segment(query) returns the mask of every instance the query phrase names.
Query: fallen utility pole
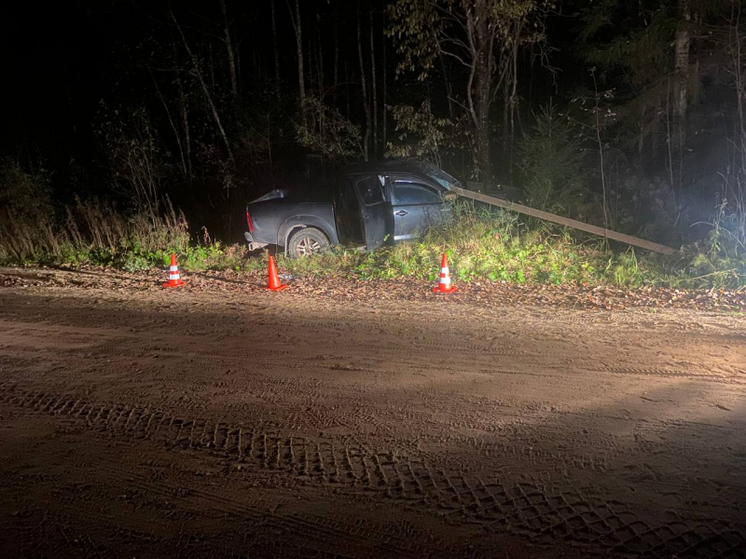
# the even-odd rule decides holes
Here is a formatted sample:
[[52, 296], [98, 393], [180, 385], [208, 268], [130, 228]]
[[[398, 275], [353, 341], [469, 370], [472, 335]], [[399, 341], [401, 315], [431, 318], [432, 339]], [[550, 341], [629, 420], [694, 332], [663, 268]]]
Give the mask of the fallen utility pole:
[[461, 196], [500, 207], [561, 225], [566, 226], [644, 249], [668, 255], [675, 253], [675, 249], [670, 247], [589, 224], [518, 204], [502, 199], [463, 189], [459, 187], [451, 186], [449, 190]]

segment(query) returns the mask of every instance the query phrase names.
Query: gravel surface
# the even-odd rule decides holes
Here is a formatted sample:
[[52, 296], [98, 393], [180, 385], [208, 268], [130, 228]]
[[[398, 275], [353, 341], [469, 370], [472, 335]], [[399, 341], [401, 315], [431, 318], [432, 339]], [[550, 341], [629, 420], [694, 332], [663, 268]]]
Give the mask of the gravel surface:
[[737, 558], [746, 556], [746, 319], [741, 311], [745, 295], [732, 292], [627, 291], [464, 284], [456, 295], [432, 295], [430, 282], [358, 282], [350, 280], [293, 280], [286, 292], [266, 292], [262, 276], [224, 273], [184, 274], [187, 286], [173, 291], [159, 288], [163, 274], [0, 268], [0, 476], [0, 546], [6, 557], [368, 557], [499, 558], [616, 556]]

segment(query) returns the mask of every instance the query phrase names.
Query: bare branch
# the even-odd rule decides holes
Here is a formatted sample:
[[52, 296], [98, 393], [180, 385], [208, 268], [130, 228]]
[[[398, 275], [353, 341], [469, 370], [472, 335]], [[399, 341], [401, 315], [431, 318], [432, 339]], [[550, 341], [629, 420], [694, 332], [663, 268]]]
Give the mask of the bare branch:
[[170, 14], [175, 25], [179, 32], [186, 50], [191, 60], [204, 94], [213, 114], [214, 119], [226, 146], [230, 159], [234, 159], [227, 135], [223, 127], [216, 107], [210, 94], [199, 67], [198, 61], [196, 57], [192, 52], [186, 39], [186, 37], [172, 10]]
[[451, 57], [457, 60], [467, 68], [472, 68], [473, 64], [468, 63], [459, 56], [454, 53], [448, 51], [442, 50], [440, 51], [443, 55]]

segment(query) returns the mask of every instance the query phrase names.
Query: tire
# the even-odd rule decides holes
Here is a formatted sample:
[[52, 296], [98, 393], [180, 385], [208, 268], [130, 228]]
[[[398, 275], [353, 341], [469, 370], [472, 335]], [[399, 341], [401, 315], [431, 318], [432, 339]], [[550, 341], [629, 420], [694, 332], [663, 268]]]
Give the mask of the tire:
[[330, 242], [327, 236], [321, 230], [311, 227], [305, 227], [294, 232], [289, 238], [287, 244], [287, 254], [292, 258], [296, 258], [307, 257], [327, 250], [330, 246]]

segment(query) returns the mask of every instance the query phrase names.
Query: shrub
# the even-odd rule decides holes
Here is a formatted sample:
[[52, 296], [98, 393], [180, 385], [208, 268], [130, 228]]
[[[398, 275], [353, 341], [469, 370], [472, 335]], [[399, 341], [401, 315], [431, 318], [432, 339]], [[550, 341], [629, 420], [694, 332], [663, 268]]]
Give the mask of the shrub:
[[133, 269], [143, 269], [143, 259], [153, 262], [164, 252], [189, 250], [191, 240], [184, 214], [176, 211], [166, 198], [163, 213], [157, 214], [152, 210], [142, 210], [130, 215], [121, 214], [113, 204], [94, 199], [86, 201], [77, 200], [75, 204], [65, 208], [64, 217], [56, 219], [50, 210], [35, 216], [6, 210], [5, 218], [0, 225], [0, 263], [9, 264], [39, 263], [100, 264], [114, 264]]
[[24, 170], [17, 161], [9, 158], [0, 163], [0, 261], [16, 260], [21, 261], [41, 256], [40, 247], [47, 245], [59, 250], [53, 226], [54, 220], [51, 199], [50, 176], [42, 169], [31, 172]]
[[578, 203], [581, 192], [584, 186], [583, 155], [580, 137], [567, 119], [556, 113], [551, 105], [544, 108], [536, 118], [536, 123], [530, 133], [525, 136], [518, 145], [518, 165], [520, 178], [529, 206], [550, 211], [567, 213], [573, 204]]
[[657, 268], [648, 267], [637, 259], [632, 251], [616, 254], [606, 251], [601, 240], [580, 244], [561, 228], [543, 225], [530, 228], [512, 212], [476, 206], [468, 201], [454, 205], [454, 217], [451, 222], [429, 229], [421, 239], [366, 253], [340, 248], [314, 258], [284, 261], [283, 266], [296, 275], [340, 275], [348, 277], [385, 279], [407, 277], [436, 281], [439, 271], [437, 266], [444, 251], [448, 256], [454, 277], [460, 281], [488, 280], [521, 283], [550, 283], [554, 284], [581, 283], [633, 286], [660, 281]]

